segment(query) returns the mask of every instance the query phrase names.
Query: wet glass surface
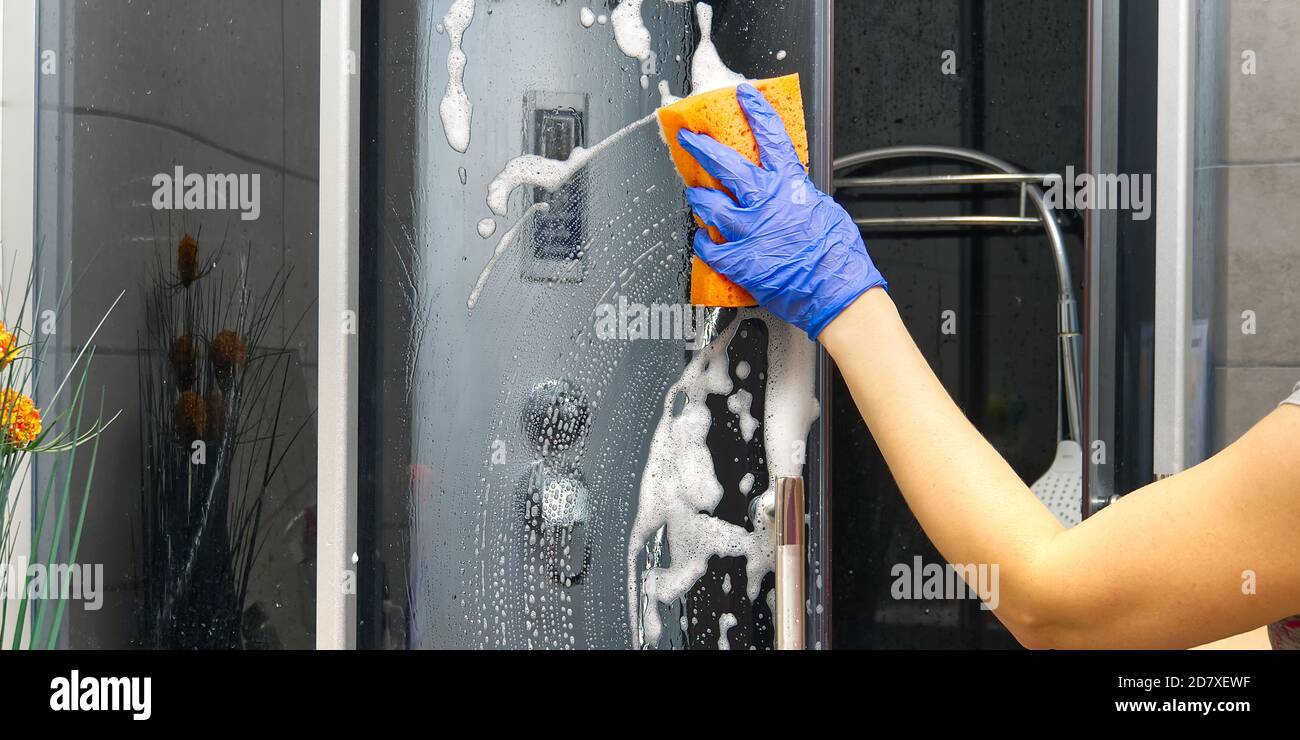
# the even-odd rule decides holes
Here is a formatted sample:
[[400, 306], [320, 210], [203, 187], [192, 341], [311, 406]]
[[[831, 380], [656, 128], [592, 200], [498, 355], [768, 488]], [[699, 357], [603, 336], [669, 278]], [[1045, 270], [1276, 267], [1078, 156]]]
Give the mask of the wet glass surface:
[[[452, 2], [386, 2], [363, 21], [368, 56], [378, 67], [362, 119], [366, 135], [363, 276], [361, 504], [362, 585], [359, 642], [363, 647], [610, 648], [641, 646], [740, 649], [771, 646], [770, 569], [762, 566], [768, 537], [751, 521], [749, 503], [767, 488], [762, 425], [769, 327], [758, 314], [739, 316], [705, 352], [692, 349], [699, 315], [686, 305], [692, 223], [652, 112], [661, 104], [659, 84], [682, 96], [692, 55], [701, 46], [701, 12], [690, 3], [648, 2], [640, 9], [651, 53], [635, 59], [619, 48], [636, 40], [619, 8], [593, 3], [587, 25], [579, 5], [520, 2], [479, 4], [462, 35]], [[713, 30], [723, 62], [751, 78], [801, 71], [809, 95], [811, 20], [799, 3], [714, 3]], [[466, 151], [460, 114], [446, 115], [450, 51], [458, 37], [465, 56], [463, 86], [473, 106]], [[583, 166], [555, 174], [555, 166], [577, 146]]]

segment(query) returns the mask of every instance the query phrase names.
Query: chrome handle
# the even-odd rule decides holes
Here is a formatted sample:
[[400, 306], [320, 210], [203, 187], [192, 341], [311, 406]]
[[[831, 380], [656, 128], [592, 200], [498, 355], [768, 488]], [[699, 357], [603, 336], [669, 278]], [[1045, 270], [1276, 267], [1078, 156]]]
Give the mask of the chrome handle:
[[805, 609], [805, 584], [806, 572], [804, 483], [802, 477], [778, 477], [776, 481], [776, 565], [775, 604], [776, 646], [778, 650], [802, 650], [805, 646], [804, 615]]

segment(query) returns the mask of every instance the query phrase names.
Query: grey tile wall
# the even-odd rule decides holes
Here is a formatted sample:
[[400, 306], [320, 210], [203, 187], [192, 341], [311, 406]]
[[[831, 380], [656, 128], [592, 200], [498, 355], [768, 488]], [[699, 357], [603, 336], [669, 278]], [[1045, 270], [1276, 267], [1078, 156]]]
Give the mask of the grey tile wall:
[[[1198, 247], [1212, 250], [1213, 309], [1211, 314], [1212, 342], [1211, 439], [1214, 451], [1233, 441], [1286, 397], [1300, 376], [1300, 300], [1296, 299], [1300, 272], [1300, 141], [1300, 87], [1295, 84], [1294, 71], [1300, 63], [1300, 3], [1247, 0], [1217, 5], [1207, 17], [1223, 27], [1203, 30], [1202, 37], [1218, 44], [1217, 54], [1202, 55], [1218, 68], [1197, 70], [1203, 85], [1217, 85], [1217, 109], [1200, 113], [1217, 117], [1216, 125], [1202, 128], [1201, 136], [1216, 139], [1200, 143], [1204, 156], [1197, 171], [1214, 193], [1201, 204], [1212, 212], [1198, 215], [1198, 225], [1204, 225], [1207, 241]], [[1253, 312], [1254, 333], [1249, 333], [1245, 312]], [[1254, 75], [1245, 68], [1247, 53], [1253, 55]]]

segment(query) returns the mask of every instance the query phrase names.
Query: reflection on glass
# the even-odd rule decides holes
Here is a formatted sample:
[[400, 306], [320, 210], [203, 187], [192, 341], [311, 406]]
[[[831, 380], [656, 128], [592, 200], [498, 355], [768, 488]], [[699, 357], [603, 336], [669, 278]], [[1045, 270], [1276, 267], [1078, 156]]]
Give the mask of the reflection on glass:
[[[284, 393], [296, 360], [290, 350], [272, 345], [269, 335], [284, 310], [285, 292], [293, 268], [254, 280], [248, 273], [251, 244], [242, 255], [207, 255], [196, 237], [184, 233], [174, 254], [160, 257], [144, 284], [146, 313], [139, 352], [141, 447], [140, 635], [143, 647], [173, 649], [228, 649], [279, 646], [265, 606], [250, 599], [250, 580], [270, 534], [266, 529], [281, 469], [288, 456], [302, 454], [302, 437], [313, 417], [291, 418]], [[287, 335], [292, 338], [301, 327], [301, 314]]]
[[309, 1], [208, 3], [203, 0], [40, 2], [40, 48], [53, 51], [38, 82], [38, 257], [48, 279], [39, 305], [53, 308], [54, 286], [70, 285], [69, 305], [51, 318], [56, 367], [72, 361], [106, 306], [121, 293], [123, 297], [95, 339], [97, 349], [88, 384], [122, 414], [104, 434], [78, 559], [103, 565], [106, 583], [102, 609], [71, 611], [61, 642], [69, 647], [260, 648], [313, 647], [315, 502], [317, 132], [319, 116], [319, 3]]

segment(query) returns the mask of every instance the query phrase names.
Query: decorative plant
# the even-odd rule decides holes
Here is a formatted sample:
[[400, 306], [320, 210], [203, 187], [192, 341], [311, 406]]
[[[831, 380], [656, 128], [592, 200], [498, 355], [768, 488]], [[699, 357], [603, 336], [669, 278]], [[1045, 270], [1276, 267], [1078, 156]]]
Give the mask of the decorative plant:
[[[139, 611], [140, 640], [145, 647], [173, 649], [231, 649], [263, 645], [274, 640], [256, 635], [259, 607], [248, 604], [250, 579], [263, 547], [266, 496], [281, 465], [312, 418], [310, 414], [291, 432], [281, 428], [292, 354], [285, 348], [267, 348], [267, 333], [280, 311], [291, 270], [272, 273], [263, 292], [254, 294], [249, 277], [250, 252], [241, 255], [232, 280], [219, 268], [222, 249], [209, 261], [201, 257], [199, 235], [184, 235], [176, 246], [174, 260], [159, 255], [146, 284], [146, 327], [139, 346], [141, 425], [141, 526], [140, 557], [142, 600]], [[306, 311], [287, 334], [295, 335]]]
[[[48, 339], [23, 330], [35, 319], [29, 305], [35, 284], [35, 269], [29, 274], [15, 312], [11, 314], [9, 301], [16, 293], [12, 282], [5, 286], [3, 297], [3, 321], [0, 325], [0, 564], [20, 566], [14, 569], [0, 567], [0, 635], [9, 635], [9, 649], [56, 647], [66, 609], [66, 593], [47, 594], [35, 599], [30, 564], [55, 564], [55, 557], [66, 556], [68, 564], [75, 564], [86, 519], [98, 454], [99, 436], [116, 417], [104, 421], [102, 393], [96, 419], [84, 427], [87, 379], [94, 353], [92, 342], [122, 295], [110, 307], [44, 404], [47, 409], [57, 409], [64, 391], [75, 384], [71, 399], [57, 412], [45, 417], [26, 391], [34, 386], [51, 345]], [[79, 448], [90, 443], [90, 459], [79, 494], [75, 495], [74, 469]], [[32, 489], [36, 505], [29, 510], [20, 509], [21, 493], [32, 471], [45, 474], [44, 482]], [[56, 311], [62, 311], [70, 294], [66, 280], [56, 303]], [[30, 544], [25, 553], [16, 553], [20, 536], [26, 530]], [[37, 457], [45, 462], [38, 469], [33, 463]], [[4, 273], [13, 276], [12, 266]]]

